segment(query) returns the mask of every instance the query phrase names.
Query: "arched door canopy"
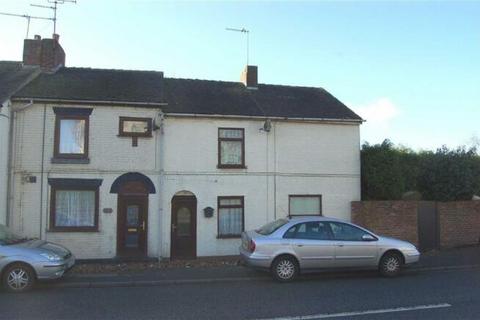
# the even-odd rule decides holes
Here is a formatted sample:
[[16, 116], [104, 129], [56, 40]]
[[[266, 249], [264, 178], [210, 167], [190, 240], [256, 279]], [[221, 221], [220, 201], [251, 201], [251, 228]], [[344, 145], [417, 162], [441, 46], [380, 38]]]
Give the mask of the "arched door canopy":
[[145, 186], [148, 192], [148, 193], [152, 194], [156, 193], [156, 190], [154, 185], [150, 178], [145, 175], [142, 174], [137, 172], [130, 172], [132, 173], [127, 173], [120, 176], [114, 181], [111, 187], [110, 193], [116, 193], [116, 194], [120, 193], [121, 186], [129, 182], [142, 182]]

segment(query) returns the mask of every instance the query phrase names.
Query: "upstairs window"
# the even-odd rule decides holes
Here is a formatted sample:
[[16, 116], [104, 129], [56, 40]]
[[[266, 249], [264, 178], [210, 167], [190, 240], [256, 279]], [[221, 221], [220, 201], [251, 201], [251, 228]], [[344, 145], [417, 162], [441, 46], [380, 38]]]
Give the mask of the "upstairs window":
[[218, 168], [245, 168], [245, 149], [244, 128], [219, 128], [218, 135]]
[[119, 122], [119, 136], [136, 137], [152, 137], [152, 119], [148, 118], [120, 117]]
[[308, 215], [322, 215], [322, 199], [321, 195], [289, 195], [289, 216]]
[[88, 146], [89, 124], [89, 117], [93, 109], [73, 108], [53, 108], [56, 115], [54, 145], [54, 158], [63, 158], [84, 159], [88, 158]]

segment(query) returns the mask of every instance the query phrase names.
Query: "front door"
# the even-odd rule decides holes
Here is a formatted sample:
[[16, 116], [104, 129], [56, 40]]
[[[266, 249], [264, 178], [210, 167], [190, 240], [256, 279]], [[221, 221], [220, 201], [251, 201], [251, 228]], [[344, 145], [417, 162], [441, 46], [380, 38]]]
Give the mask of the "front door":
[[119, 256], [146, 256], [147, 252], [147, 224], [148, 202], [148, 197], [144, 196], [119, 196], [119, 203], [118, 226], [118, 246], [117, 250]]
[[179, 258], [181, 259], [196, 258], [196, 210], [197, 202], [195, 196], [175, 196], [172, 200], [171, 234], [171, 259]]

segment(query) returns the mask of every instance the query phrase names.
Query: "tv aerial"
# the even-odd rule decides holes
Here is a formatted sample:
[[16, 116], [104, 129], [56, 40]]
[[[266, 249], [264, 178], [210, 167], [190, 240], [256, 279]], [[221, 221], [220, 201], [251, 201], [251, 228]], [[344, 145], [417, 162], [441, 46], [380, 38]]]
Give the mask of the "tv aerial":
[[53, 18], [43, 17], [36, 16], [32, 16], [27, 14], [16, 14], [4, 12], [0, 12], [0, 16], [1, 15], [26, 18], [27, 20], [27, 24], [26, 37], [27, 39], [29, 35], [30, 23], [31, 19], [48, 20], [54, 21], [53, 20]]
[[34, 4], [30, 4], [30, 6], [53, 10], [53, 18], [49, 18], [53, 21], [54, 28], [53, 26], [53, 34], [56, 34], [57, 11], [59, 4], [72, 3], [76, 4], [76, 0], [47, 0], [48, 4], [49, 3], [53, 5], [44, 5]]
[[227, 27], [226, 30], [229, 31], [238, 32], [242, 33], [246, 35], [246, 57], [247, 67], [249, 64], [249, 33], [250, 31], [244, 28], [231, 28]]

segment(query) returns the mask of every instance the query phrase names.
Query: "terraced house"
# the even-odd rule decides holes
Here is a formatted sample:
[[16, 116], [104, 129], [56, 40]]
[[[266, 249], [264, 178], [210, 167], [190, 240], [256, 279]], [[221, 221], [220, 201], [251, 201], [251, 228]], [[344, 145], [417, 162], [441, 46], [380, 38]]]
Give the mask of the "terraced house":
[[25, 40], [23, 67], [38, 65], [43, 71], [11, 97], [11, 110], [15, 114], [11, 138], [8, 224], [17, 232], [30, 237], [36, 237], [66, 245], [79, 259], [140, 258], [183, 258], [237, 254], [242, 230], [255, 228], [277, 218], [299, 214], [326, 215], [350, 220], [350, 201], [360, 200], [360, 162], [359, 129], [362, 119], [324, 89], [316, 88], [258, 84], [258, 67], [246, 66], [241, 82], [232, 82], [166, 78], [161, 71], [112, 70], [65, 67], [65, 55], [56, 36], [52, 39]]

